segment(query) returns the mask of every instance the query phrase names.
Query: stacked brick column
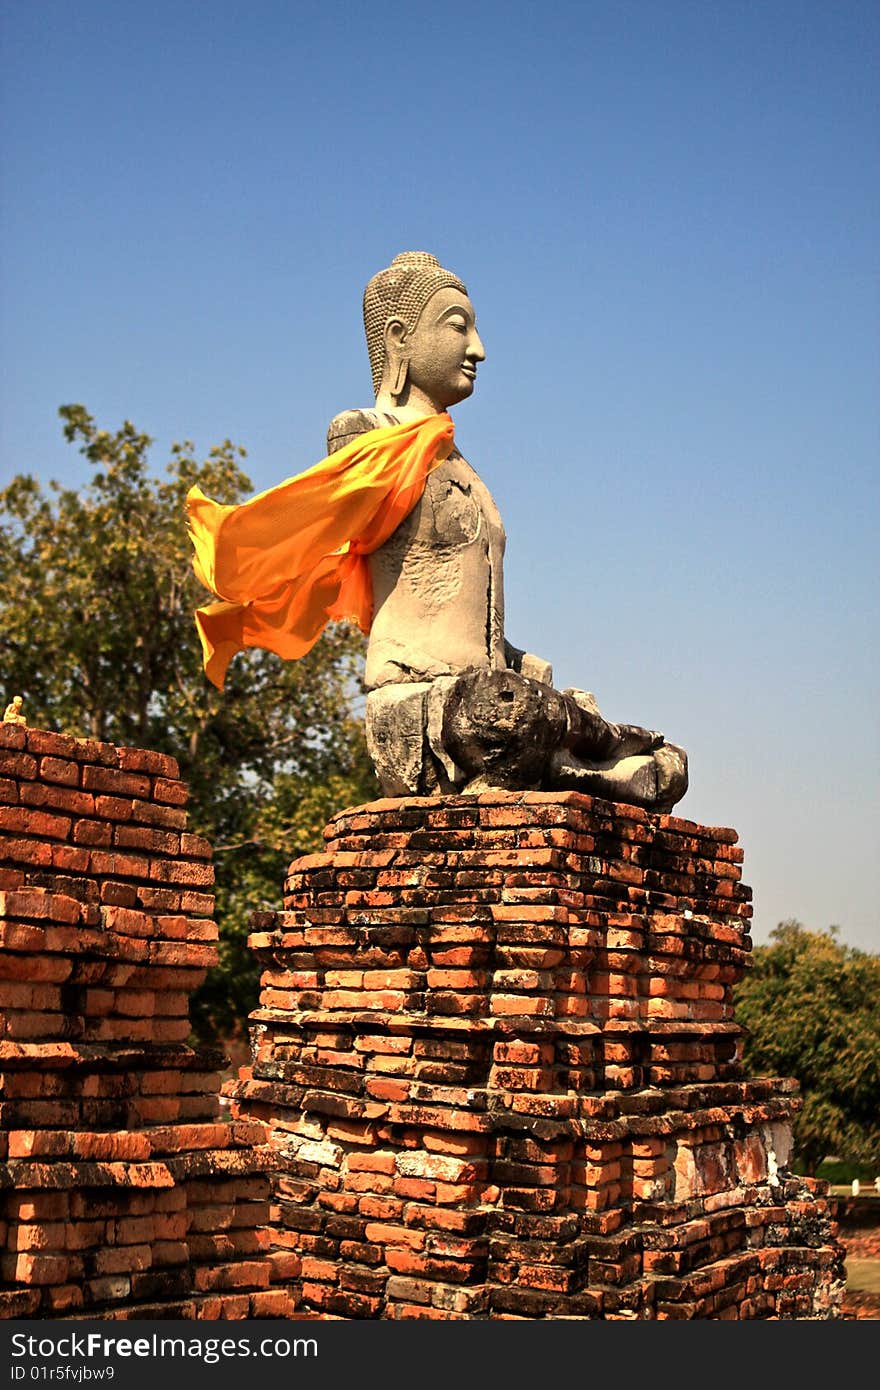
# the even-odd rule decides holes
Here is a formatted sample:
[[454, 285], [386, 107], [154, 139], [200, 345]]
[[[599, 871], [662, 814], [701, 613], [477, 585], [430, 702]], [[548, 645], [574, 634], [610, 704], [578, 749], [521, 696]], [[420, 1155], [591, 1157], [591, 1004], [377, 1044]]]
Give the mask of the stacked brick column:
[[218, 1317], [287, 1316], [293, 1304], [284, 1288], [269, 1285], [284, 1270], [266, 1254], [268, 1203], [267, 1154], [260, 1124], [230, 1120], [217, 1100], [223, 1056], [189, 1046], [188, 998], [217, 957], [208, 843], [186, 832], [185, 793], [173, 758], [4, 724], [0, 733], [0, 1317]]
[[251, 943], [263, 965], [261, 1006], [253, 1017], [254, 1064], [227, 1088], [237, 1115], [266, 1122], [279, 1163], [271, 1239], [302, 1258], [294, 1288], [301, 1315], [354, 1318], [820, 1318], [838, 1315], [843, 1263], [822, 1188], [789, 1174], [790, 1122], [798, 1104], [794, 1082], [741, 1079], [731, 990], [748, 964], [750, 905], [735, 834], [574, 794], [497, 793], [470, 798], [382, 800], [338, 815], [328, 828], [326, 851], [292, 864], [282, 913], [257, 915]]

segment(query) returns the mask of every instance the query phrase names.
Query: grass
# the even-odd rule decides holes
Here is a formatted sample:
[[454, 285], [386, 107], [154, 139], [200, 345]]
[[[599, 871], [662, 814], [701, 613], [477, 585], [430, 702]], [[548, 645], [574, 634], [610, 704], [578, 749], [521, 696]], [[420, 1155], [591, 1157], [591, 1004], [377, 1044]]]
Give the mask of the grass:
[[816, 1177], [827, 1180], [836, 1186], [844, 1185], [849, 1187], [854, 1179], [858, 1179], [863, 1188], [873, 1189], [874, 1178], [880, 1175], [880, 1161], [872, 1165], [837, 1159], [826, 1159], [818, 1166]]
[[854, 1292], [863, 1292], [880, 1294], [880, 1260], [864, 1259], [852, 1259], [846, 1261], [846, 1270], [847, 1290]]

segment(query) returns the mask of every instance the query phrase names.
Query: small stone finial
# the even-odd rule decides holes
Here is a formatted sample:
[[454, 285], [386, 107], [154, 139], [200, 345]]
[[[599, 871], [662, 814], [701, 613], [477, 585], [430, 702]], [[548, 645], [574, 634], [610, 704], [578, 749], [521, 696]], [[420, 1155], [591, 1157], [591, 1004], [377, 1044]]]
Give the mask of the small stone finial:
[[20, 725], [26, 725], [27, 721], [22, 712], [23, 698], [21, 695], [15, 695], [10, 703], [6, 707], [3, 718], [3, 722], [13, 723]]

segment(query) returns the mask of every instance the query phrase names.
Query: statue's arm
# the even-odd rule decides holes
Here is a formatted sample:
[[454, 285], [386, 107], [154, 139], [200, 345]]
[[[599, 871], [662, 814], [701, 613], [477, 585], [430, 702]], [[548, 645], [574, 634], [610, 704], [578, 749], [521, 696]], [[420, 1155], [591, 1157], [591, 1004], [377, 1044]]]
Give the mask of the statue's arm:
[[350, 409], [340, 413], [331, 420], [327, 433], [327, 454], [329, 455], [345, 447], [362, 434], [385, 424], [395, 423], [392, 418], [379, 415], [377, 412], [365, 409]]

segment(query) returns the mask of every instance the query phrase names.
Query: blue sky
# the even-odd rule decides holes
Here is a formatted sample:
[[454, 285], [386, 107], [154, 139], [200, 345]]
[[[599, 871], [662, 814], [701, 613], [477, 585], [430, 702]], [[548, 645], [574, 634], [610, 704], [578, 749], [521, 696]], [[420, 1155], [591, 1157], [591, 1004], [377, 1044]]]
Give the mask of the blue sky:
[[875, 877], [878, 857], [878, 441], [880, 437], [878, 143], [880, 7], [854, 0], [596, 0], [447, 7], [357, 3], [5, 0], [0, 9], [0, 483], [20, 471], [85, 482], [89, 467], [61, 439], [57, 406], [81, 401], [108, 430], [128, 418], [155, 437], [158, 472], [174, 439], [192, 439], [203, 453], [226, 436], [245, 446], [256, 491], [319, 459], [329, 418], [373, 398], [359, 310], [364, 282], [401, 249], [430, 249], [469, 284], [487, 354], [473, 398], [453, 411], [459, 445], [495, 494], [507, 527], [507, 635], [553, 661], [557, 684], [592, 688], [608, 717], [651, 725], [690, 750], [691, 784], [681, 815], [738, 829], [755, 898], [756, 940], [789, 915], [817, 928], [837, 923], [849, 943], [880, 951]]

